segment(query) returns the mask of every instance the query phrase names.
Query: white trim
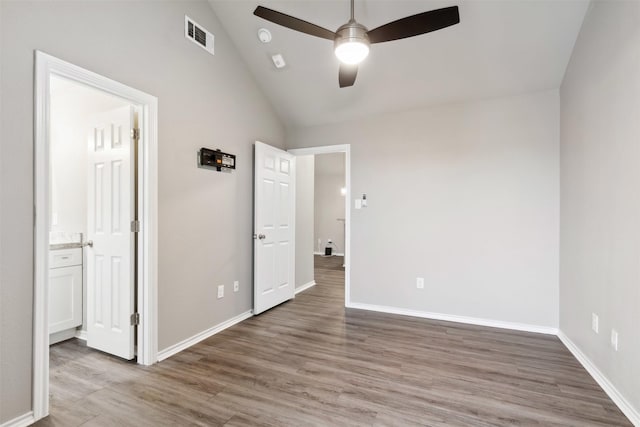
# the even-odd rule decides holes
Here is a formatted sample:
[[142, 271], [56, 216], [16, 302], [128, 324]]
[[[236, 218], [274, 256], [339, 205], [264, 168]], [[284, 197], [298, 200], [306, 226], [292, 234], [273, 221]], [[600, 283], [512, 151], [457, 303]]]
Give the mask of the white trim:
[[162, 361], [196, 344], [220, 332], [245, 320], [253, 316], [253, 311], [250, 310], [243, 313], [206, 330], [196, 334], [191, 337], [158, 352], [158, 362]]
[[288, 149], [287, 151], [297, 156], [311, 155], [322, 154], [328, 154], [332, 153], [347, 152], [350, 150], [350, 144], [342, 144], [340, 145], [331, 145], [321, 146], [302, 148], [298, 148]]
[[28, 426], [32, 424], [36, 421], [34, 415], [32, 411], [5, 422], [0, 427], [24, 427]]
[[[48, 126], [49, 120], [49, 78], [50, 72], [47, 58], [36, 52], [35, 83], [34, 94], [35, 98], [34, 105], [34, 153], [35, 157], [34, 162], [34, 214], [35, 218], [34, 249], [34, 268], [33, 341], [33, 416], [35, 421], [48, 415], [49, 401], [49, 368], [48, 299], [47, 283], [48, 279], [48, 251], [46, 246], [48, 239], [48, 188], [49, 162], [48, 144], [49, 132]], [[38, 215], [37, 206], [47, 207], [47, 211], [42, 207], [43, 215]]]
[[76, 337], [76, 332], [75, 328], [71, 328], [66, 330], [65, 330], [54, 333], [49, 334], [49, 341], [50, 345], [54, 344], [71, 339]]
[[542, 326], [509, 322], [487, 319], [463, 316], [421, 311], [385, 306], [357, 303], [352, 303], [346, 307], [357, 309], [387, 313], [437, 320], [498, 328], [520, 331], [553, 335], [557, 335], [559, 329], [552, 327]]
[[316, 281], [314, 280], [311, 281], [305, 284], [295, 288], [295, 293], [296, 295], [302, 292], [307, 290], [312, 287], [316, 285]]
[[334, 145], [311, 147], [307, 148], [289, 149], [287, 151], [297, 156], [322, 154], [333, 153], [345, 153], [345, 185], [346, 189], [345, 200], [345, 246], [344, 250], [345, 284], [345, 307], [351, 306], [351, 298], [350, 294], [351, 288], [350, 284], [351, 282], [351, 202], [351, 144], [343, 144], [341, 145]]
[[[330, 256], [344, 256], [344, 253], [332, 252], [332, 255]], [[325, 256], [324, 253], [325, 252], [314, 252], [314, 255]]]
[[628, 401], [624, 397], [617, 389], [596, 366], [580, 349], [569, 337], [559, 330], [557, 335], [560, 340], [580, 363], [624, 414], [631, 422], [635, 426], [640, 426], [640, 412]]
[[76, 338], [85, 341], [87, 341], [87, 331], [85, 330], [77, 330], [75, 337]]
[[140, 211], [142, 227], [139, 237], [139, 243], [138, 311], [141, 317], [141, 323], [138, 327], [138, 363], [148, 365], [155, 363], [157, 356], [157, 155], [158, 148], [157, 125], [158, 98], [36, 50], [35, 55], [34, 102], [34, 196], [35, 208], [34, 261], [33, 396], [33, 418], [38, 420], [46, 416], [49, 410], [49, 345], [47, 299], [49, 227], [48, 228], [49, 196], [48, 182], [49, 170], [49, 135], [50, 75], [57, 75], [127, 100], [141, 107], [142, 113], [139, 124], [141, 130], [140, 185]]

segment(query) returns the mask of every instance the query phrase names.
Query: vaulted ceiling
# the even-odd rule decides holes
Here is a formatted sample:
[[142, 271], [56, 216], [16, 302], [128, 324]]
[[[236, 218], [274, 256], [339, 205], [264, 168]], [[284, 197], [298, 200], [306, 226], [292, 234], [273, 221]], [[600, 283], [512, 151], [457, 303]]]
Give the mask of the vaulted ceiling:
[[[334, 31], [348, 20], [350, 11], [349, 0], [303, 0], [293, 1], [271, 0], [209, 0], [212, 7], [260, 85], [287, 126], [297, 127], [344, 121], [384, 112], [407, 110], [435, 105], [526, 93], [559, 87], [576, 39], [589, 4], [586, 0], [355, 0], [355, 19], [370, 29], [406, 16], [434, 9], [455, 5], [459, 6], [461, 24], [412, 38], [372, 45], [369, 57], [360, 65], [357, 80], [353, 87], [339, 89], [337, 79], [339, 63], [334, 55], [332, 42], [280, 27], [253, 15], [254, 8], [260, 5], [297, 17]], [[260, 42], [256, 34], [261, 27], [272, 32], [273, 39], [268, 45]], [[275, 69], [270, 55], [282, 53], [287, 65], [282, 69]]]

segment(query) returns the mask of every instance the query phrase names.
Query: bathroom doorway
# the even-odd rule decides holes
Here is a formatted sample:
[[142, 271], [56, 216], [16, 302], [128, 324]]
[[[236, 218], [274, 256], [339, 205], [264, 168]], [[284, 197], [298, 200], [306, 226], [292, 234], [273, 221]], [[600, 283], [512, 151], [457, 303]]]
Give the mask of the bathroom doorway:
[[40, 419], [49, 413], [49, 344], [68, 340], [86, 340], [89, 347], [148, 366], [157, 360], [156, 317], [157, 101], [154, 97], [41, 52], [36, 52], [35, 104], [36, 112], [35, 141], [35, 179], [36, 183], [34, 329], [34, 419]]
[[131, 361], [135, 356], [135, 332], [129, 315], [136, 312], [135, 299], [136, 283], [135, 276], [137, 235], [131, 232], [129, 224], [137, 220], [135, 208], [138, 190], [135, 178], [138, 138], [129, 134], [131, 129], [136, 129], [138, 118], [137, 108], [126, 100], [59, 76], [52, 76], [50, 80], [49, 175], [49, 237], [49, 281], [48, 310], [50, 345], [69, 339], [77, 338], [86, 341], [88, 346]]

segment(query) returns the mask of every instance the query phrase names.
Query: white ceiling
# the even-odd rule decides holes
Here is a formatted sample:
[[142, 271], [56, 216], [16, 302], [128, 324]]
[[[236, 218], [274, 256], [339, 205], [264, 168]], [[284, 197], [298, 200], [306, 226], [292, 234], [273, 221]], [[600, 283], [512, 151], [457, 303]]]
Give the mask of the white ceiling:
[[[373, 45], [369, 56], [360, 66], [354, 87], [339, 89], [337, 79], [339, 64], [333, 53], [332, 42], [281, 27], [254, 16], [253, 10], [260, 5], [297, 17], [334, 31], [349, 19], [349, 0], [303, 0], [293, 1], [271, 0], [208, 0], [265, 93], [275, 107], [287, 127], [297, 127], [344, 121], [384, 112], [407, 110], [440, 104], [520, 94], [559, 87], [589, 3], [583, 0], [356, 0], [356, 20], [370, 29], [406, 16], [451, 5], [459, 5], [461, 24], [435, 32], [407, 39]], [[272, 43], [264, 44], [257, 39], [258, 28], [268, 28], [274, 37]], [[281, 52], [288, 65], [282, 70], [276, 70], [269, 57]]]

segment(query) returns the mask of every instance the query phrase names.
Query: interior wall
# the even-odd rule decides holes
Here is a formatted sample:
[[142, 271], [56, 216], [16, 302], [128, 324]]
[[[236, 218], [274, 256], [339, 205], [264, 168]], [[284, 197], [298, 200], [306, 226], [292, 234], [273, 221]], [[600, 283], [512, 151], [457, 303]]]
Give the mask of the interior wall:
[[[0, 168], [2, 265], [0, 274], [2, 314], [0, 357], [0, 423], [28, 412], [31, 407], [33, 268], [33, 87], [34, 49], [40, 50], [158, 97], [159, 101], [158, 240], [159, 351], [251, 309], [252, 233], [252, 158], [254, 140], [259, 140], [282, 147], [284, 138], [283, 126], [250, 74], [206, 1], [138, 1], [124, 2], [30, 1], [2, 2], [0, 29], [0, 56], [2, 127], [0, 136], [2, 155]], [[197, 168], [196, 153], [200, 147], [218, 148], [237, 155], [237, 169], [231, 173], [221, 173]], [[215, 34], [215, 57], [184, 37], [184, 17], [185, 13]], [[224, 299], [216, 299], [216, 287], [221, 284], [227, 285]], [[230, 290], [234, 280], [240, 281], [240, 291], [235, 293]]]
[[[77, 105], [68, 97], [56, 95], [52, 87], [51, 111], [50, 116], [51, 123], [50, 130], [50, 231], [69, 233], [86, 233], [87, 190], [86, 185], [87, 153], [85, 137], [86, 131], [86, 118], [81, 106]], [[57, 79], [52, 79], [52, 86], [54, 86]]]
[[[558, 326], [559, 156], [559, 98], [557, 89], [539, 93], [407, 112], [391, 113], [352, 122], [294, 129], [287, 132], [287, 148], [299, 148], [335, 144], [351, 144], [352, 166], [352, 196], [367, 194], [368, 208], [352, 209], [351, 248], [351, 303], [356, 303], [554, 328]], [[416, 289], [416, 277], [425, 277], [425, 289]]]
[[[585, 19], [561, 88], [561, 244], [560, 267], [560, 329], [609, 380], [635, 409], [640, 412], [640, 293], [640, 4], [636, 1], [594, 1]], [[619, 348], [616, 352], [610, 344], [611, 329], [619, 333]], [[591, 313], [599, 315], [599, 334], [591, 330]]]
[[345, 219], [345, 197], [341, 193], [341, 189], [345, 187], [345, 153], [328, 153], [315, 155], [314, 206], [315, 213], [314, 218], [314, 246], [316, 253], [324, 254], [329, 238], [335, 245], [331, 245], [333, 254], [344, 254], [345, 247], [344, 228], [344, 222], [337, 219], [340, 218]]
[[296, 156], [296, 217], [295, 248], [296, 252], [295, 271], [295, 285], [297, 289], [308, 284], [314, 280], [314, 261], [313, 257], [314, 247], [314, 155], [307, 155], [305, 156]]

